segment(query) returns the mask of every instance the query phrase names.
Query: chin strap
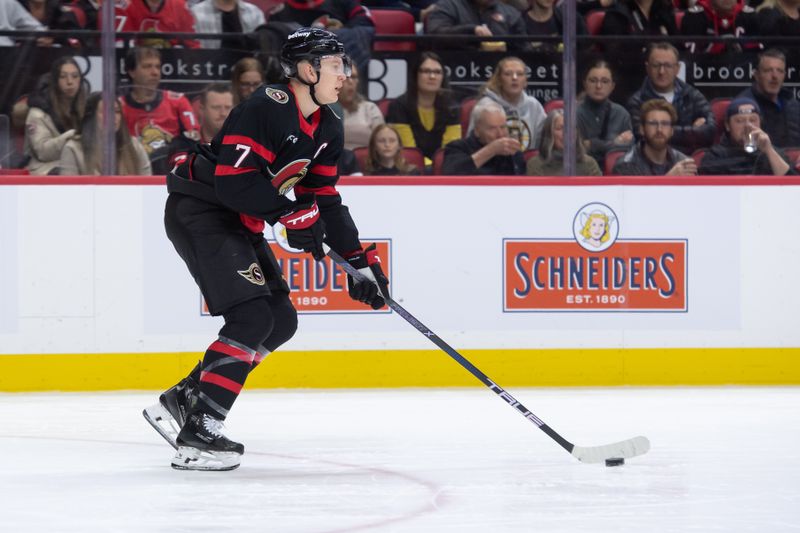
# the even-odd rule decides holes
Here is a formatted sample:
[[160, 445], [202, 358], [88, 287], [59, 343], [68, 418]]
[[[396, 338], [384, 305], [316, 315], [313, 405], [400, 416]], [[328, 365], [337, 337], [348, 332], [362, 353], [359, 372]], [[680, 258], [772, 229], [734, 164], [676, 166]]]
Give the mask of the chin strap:
[[317, 77], [317, 81], [313, 84], [305, 80], [298, 74], [295, 79], [309, 87], [309, 93], [313, 102], [319, 107], [323, 107], [323, 104], [318, 101], [315, 95], [315, 86], [319, 83], [321, 76], [320, 70], [315, 70]]

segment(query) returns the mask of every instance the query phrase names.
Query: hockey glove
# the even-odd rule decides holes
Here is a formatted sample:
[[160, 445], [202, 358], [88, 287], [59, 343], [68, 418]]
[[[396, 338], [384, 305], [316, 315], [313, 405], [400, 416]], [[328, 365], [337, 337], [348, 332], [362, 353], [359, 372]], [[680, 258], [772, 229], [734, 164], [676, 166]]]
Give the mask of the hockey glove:
[[388, 295], [388, 280], [380, 267], [380, 259], [377, 254], [376, 246], [374, 243], [364, 250], [354, 252], [347, 257], [347, 261], [365, 277], [366, 281], [356, 281], [351, 275], [347, 276], [349, 294], [351, 298], [369, 305], [376, 310], [381, 308], [386, 304], [382, 295]]
[[279, 222], [286, 228], [287, 242], [293, 248], [300, 249], [312, 254], [315, 260], [320, 261], [326, 256], [323, 247], [323, 240], [325, 236], [325, 223], [320, 217], [320, 211], [313, 194], [309, 195], [298, 195], [293, 211], [279, 218]]

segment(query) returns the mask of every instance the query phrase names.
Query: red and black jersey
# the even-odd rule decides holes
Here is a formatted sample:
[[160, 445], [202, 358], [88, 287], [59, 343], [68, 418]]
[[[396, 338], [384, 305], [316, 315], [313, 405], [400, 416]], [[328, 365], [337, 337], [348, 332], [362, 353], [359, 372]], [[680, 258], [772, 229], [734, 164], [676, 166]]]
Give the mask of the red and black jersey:
[[293, 189], [296, 195], [314, 193], [326, 228], [326, 241], [333, 249], [343, 253], [361, 249], [356, 227], [336, 188], [339, 174], [337, 164], [343, 148], [343, 122], [328, 106], [322, 106], [307, 119], [301, 114], [291, 87], [286, 85], [264, 85], [233, 110], [211, 143], [210, 150], [216, 164], [213, 176], [189, 176], [189, 179], [212, 184], [217, 199], [225, 206], [241, 214], [241, 221], [253, 232], [263, 231], [265, 221], [272, 225], [283, 215], [294, 210], [294, 202], [284, 196]]
[[[123, 32], [184, 32], [195, 33], [194, 18], [183, 0], [163, 0], [156, 11], [152, 11], [145, 0], [116, 0], [115, 9], [116, 31]], [[199, 40], [191, 39], [170, 39], [154, 38], [152, 39], [140, 39], [136, 43], [159, 48], [167, 48], [180, 45], [190, 48], [200, 48]]]
[[137, 137], [142, 143], [148, 155], [169, 145], [177, 137], [182, 136], [194, 141], [199, 139], [199, 124], [189, 101], [183, 94], [170, 91], [157, 91], [155, 99], [147, 103], [136, 102], [128, 93], [120, 97], [120, 101], [123, 118], [131, 135]]
[[713, 8], [710, 0], [698, 0], [697, 5], [687, 10], [681, 25], [681, 34], [687, 36], [696, 35], [730, 37], [732, 42], [703, 42], [697, 43], [687, 42], [686, 45], [692, 53], [699, 52], [710, 54], [717, 54], [729, 51], [737, 52], [757, 50], [763, 48], [759, 43], [751, 41], [741, 42], [733, 39], [741, 37], [759, 36], [757, 13], [753, 8], [746, 5], [743, 0], [740, 0], [730, 14], [723, 16]]

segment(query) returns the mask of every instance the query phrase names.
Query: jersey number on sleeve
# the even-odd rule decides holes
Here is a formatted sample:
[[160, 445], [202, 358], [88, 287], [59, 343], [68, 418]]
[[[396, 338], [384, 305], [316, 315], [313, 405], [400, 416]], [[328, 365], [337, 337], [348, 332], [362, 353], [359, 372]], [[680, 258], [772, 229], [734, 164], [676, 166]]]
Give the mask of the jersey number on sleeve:
[[243, 151], [242, 155], [239, 158], [234, 165], [235, 168], [238, 168], [250, 152], [252, 147], [242, 144], [237, 144], [235, 149]]

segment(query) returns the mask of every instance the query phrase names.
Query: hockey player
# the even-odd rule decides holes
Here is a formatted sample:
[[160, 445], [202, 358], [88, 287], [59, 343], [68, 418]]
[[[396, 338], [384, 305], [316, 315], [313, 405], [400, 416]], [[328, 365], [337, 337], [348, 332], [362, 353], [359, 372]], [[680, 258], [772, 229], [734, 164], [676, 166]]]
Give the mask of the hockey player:
[[[388, 283], [373, 247], [362, 249], [354, 222], [335, 187], [338, 179], [337, 162], [343, 147], [343, 124], [327, 105], [336, 102], [343, 83], [350, 72], [350, 62], [335, 34], [323, 29], [301, 28], [288, 37], [281, 51], [281, 65], [290, 82], [286, 85], [265, 85], [234, 109], [210, 145], [202, 145], [167, 176], [169, 194], [164, 215], [167, 234], [203, 292], [211, 314], [224, 316], [225, 323], [201, 362], [184, 380], [161, 395], [159, 403], [144, 410], [144, 417], [178, 450], [171, 464], [176, 469], [203, 470], [230, 470], [238, 466], [245, 447], [222, 434], [222, 425], [251, 370], [296, 333], [297, 317], [279, 266], [262, 234], [266, 223], [284, 225], [289, 245], [312, 254], [318, 261], [324, 257], [323, 240], [369, 279], [360, 283], [348, 277], [349, 296], [376, 309], [383, 307]], [[286, 197], [293, 188], [295, 200]]]

